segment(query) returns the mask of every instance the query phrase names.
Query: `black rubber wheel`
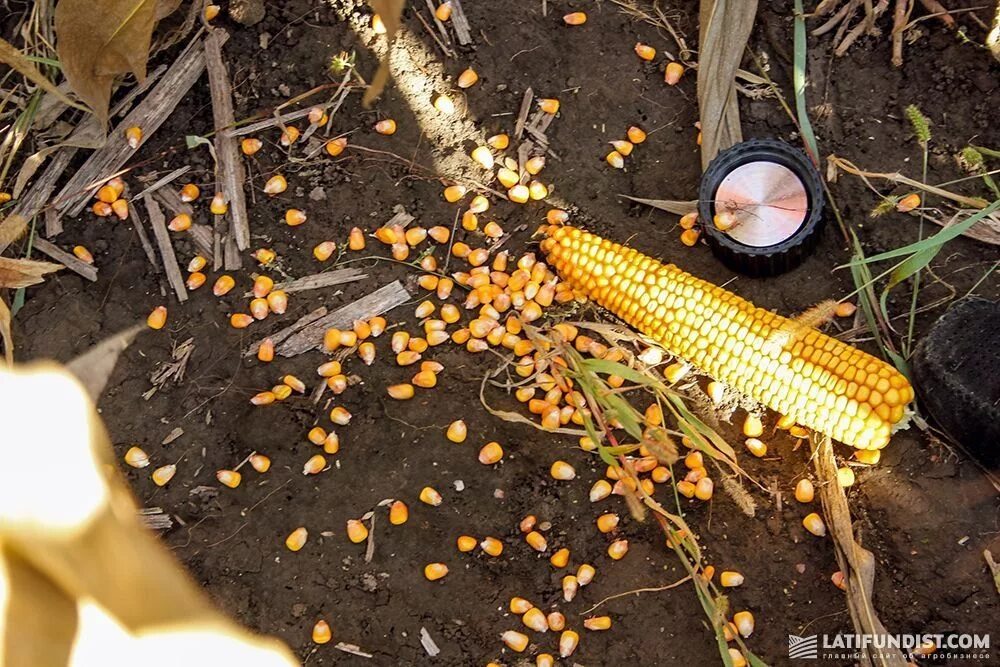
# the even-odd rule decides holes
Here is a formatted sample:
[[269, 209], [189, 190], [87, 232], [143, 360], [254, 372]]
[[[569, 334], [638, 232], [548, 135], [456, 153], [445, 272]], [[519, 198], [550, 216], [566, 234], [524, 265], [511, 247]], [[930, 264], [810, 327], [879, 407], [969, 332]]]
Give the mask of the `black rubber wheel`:
[[[781, 141], [768, 139], [756, 139], [743, 142], [723, 151], [711, 162], [702, 179], [699, 194], [699, 216], [707, 242], [717, 257], [727, 266], [735, 271], [753, 277], [773, 276], [795, 268], [816, 246], [823, 227], [823, 193], [820, 175], [804, 152]], [[784, 240], [773, 245], [757, 246], [741, 243], [727, 233], [716, 228], [712, 221], [716, 212], [715, 201], [718, 190], [726, 177], [739, 167], [756, 162], [773, 162], [790, 170], [800, 181], [807, 197], [807, 210], [798, 228]]]

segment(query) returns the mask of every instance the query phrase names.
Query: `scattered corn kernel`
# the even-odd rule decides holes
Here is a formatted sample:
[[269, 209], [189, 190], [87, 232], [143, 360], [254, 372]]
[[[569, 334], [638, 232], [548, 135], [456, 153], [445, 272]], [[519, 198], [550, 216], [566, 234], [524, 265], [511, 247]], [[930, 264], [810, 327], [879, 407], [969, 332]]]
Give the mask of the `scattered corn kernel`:
[[129, 448], [124, 456], [124, 461], [130, 466], [134, 468], [144, 468], [148, 466], [150, 461], [148, 456], [142, 449], [137, 446], [133, 446]]
[[142, 141], [143, 133], [140, 127], [136, 126], [132, 126], [125, 130], [125, 138], [129, 147], [133, 149], [137, 149]]
[[544, 98], [539, 100], [539, 107], [544, 112], [553, 115], [557, 113], [560, 107], [560, 103], [558, 99], [550, 98]]
[[497, 557], [500, 556], [503, 550], [503, 543], [495, 537], [485, 537], [479, 545], [484, 552], [493, 557]]
[[573, 12], [563, 16], [563, 20], [567, 25], [574, 26], [582, 25], [586, 22], [587, 18], [586, 14], [583, 12]]
[[147, 326], [152, 329], [159, 330], [165, 326], [167, 319], [167, 309], [163, 306], [158, 306], [147, 316]]
[[568, 548], [561, 548], [554, 553], [549, 559], [552, 566], [556, 568], [564, 568], [568, 563], [570, 555], [570, 552]]
[[618, 526], [620, 519], [618, 515], [614, 513], [607, 513], [598, 517], [596, 524], [600, 532], [604, 533], [608, 533], [614, 530]]
[[797, 483], [794, 495], [797, 501], [801, 503], [809, 503], [813, 501], [814, 497], [814, 487], [811, 481], [808, 479], [803, 478]]
[[230, 488], [235, 488], [239, 486], [241, 482], [242, 476], [239, 472], [231, 470], [224, 470], [216, 471], [217, 480], [222, 484]]
[[425, 578], [431, 581], [439, 580], [448, 574], [448, 567], [443, 563], [431, 563], [425, 566], [424, 571]]
[[719, 581], [721, 586], [726, 587], [739, 587], [744, 581], [744, 576], [738, 572], [732, 571], [723, 571], [720, 575]]
[[259, 473], [265, 473], [269, 470], [271, 463], [269, 457], [259, 454], [254, 454], [250, 456], [249, 461], [250, 465]]
[[510, 630], [504, 632], [501, 636], [502, 640], [507, 647], [516, 652], [522, 652], [527, 648], [529, 641], [528, 636], [516, 631]]
[[816, 536], [821, 537], [826, 535], [826, 527], [821, 517], [816, 513], [809, 513], [802, 521], [803, 526], [811, 533]]
[[466, 89], [474, 85], [479, 79], [479, 77], [475, 70], [470, 67], [463, 71], [459, 76], [457, 80], [457, 86], [461, 89]]
[[664, 79], [667, 84], [672, 86], [677, 84], [685, 73], [685, 68], [679, 62], [671, 62], [666, 65]]
[[608, 548], [607, 552], [610, 558], [614, 560], [619, 560], [625, 556], [628, 550], [629, 546], [628, 540], [624, 539], [620, 539], [611, 543]]
[[574, 631], [570, 630], [566, 630], [560, 635], [559, 646], [560, 657], [565, 658], [570, 657], [575, 651], [579, 643], [579, 635]]
[[624, 169], [624, 159], [621, 153], [616, 150], [613, 150], [606, 155], [605, 159], [608, 164], [614, 168], [619, 169]]
[[299, 209], [293, 208], [286, 210], [284, 216], [284, 220], [288, 226], [293, 227], [303, 224], [307, 220], [307, 216], [305, 212]]
[[921, 205], [921, 198], [919, 194], [915, 193], [910, 193], [899, 200], [896, 205], [896, 208], [898, 212], [906, 213], [915, 209]]
[[155, 469], [151, 476], [152, 480], [156, 485], [161, 487], [165, 485], [173, 478], [176, 473], [176, 464], [169, 464]]
[[426, 504], [434, 506], [439, 506], [442, 502], [442, 496], [436, 490], [431, 487], [424, 487], [419, 494], [419, 499]]
[[584, 620], [584, 627], [589, 630], [594, 631], [601, 631], [610, 629], [612, 622], [610, 616], [601, 616], [597, 617], [592, 617]]
[[637, 42], [634, 48], [635, 52], [642, 60], [651, 61], [656, 57], [656, 49], [648, 45]]
[[576, 471], [567, 461], [557, 460], [552, 465], [550, 469], [550, 474], [554, 479], [566, 481], [574, 479], [576, 476]]
[[327, 465], [327, 460], [322, 454], [316, 454], [309, 458], [303, 467], [303, 475], [313, 475], [323, 471]]
[[483, 446], [479, 453], [478, 458], [480, 462], [485, 465], [491, 465], [497, 463], [502, 459], [504, 453], [500, 444], [496, 442], [490, 442]]
[[396, 122], [392, 119], [385, 119], [377, 122], [374, 127], [376, 132], [383, 135], [391, 135], [395, 133], [397, 128]]
[[525, 538], [526, 542], [536, 551], [543, 552], [547, 549], [547, 542], [542, 534], [533, 530], [528, 532]]
[[286, 547], [291, 551], [296, 552], [302, 549], [308, 538], [308, 530], [304, 527], [299, 527], [292, 531], [285, 540]]
[[352, 543], [358, 544], [367, 540], [368, 539], [369, 531], [362, 521], [351, 519], [347, 521], [346, 530], [348, 537]]

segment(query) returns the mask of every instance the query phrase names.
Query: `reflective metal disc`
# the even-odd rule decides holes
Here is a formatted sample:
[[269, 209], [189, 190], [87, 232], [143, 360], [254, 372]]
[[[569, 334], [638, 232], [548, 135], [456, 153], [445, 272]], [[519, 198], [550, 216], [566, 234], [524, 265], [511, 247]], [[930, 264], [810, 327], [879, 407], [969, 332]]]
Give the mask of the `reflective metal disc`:
[[790, 169], [778, 163], [766, 161], [756, 161], [741, 165], [725, 176], [715, 194], [715, 212], [732, 211], [736, 216], [738, 223], [727, 231], [728, 235], [738, 242], [748, 246], [763, 247], [775, 245], [792, 236], [802, 224], [808, 214], [808, 197], [805, 187], [797, 175]]

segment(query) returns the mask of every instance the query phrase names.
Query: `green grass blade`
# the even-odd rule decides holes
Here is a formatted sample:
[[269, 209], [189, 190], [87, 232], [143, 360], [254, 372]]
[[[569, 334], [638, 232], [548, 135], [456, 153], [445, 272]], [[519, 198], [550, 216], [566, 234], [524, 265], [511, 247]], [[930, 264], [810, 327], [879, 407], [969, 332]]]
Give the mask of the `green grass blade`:
[[802, 0], [795, 0], [794, 9], [795, 13], [794, 34], [794, 54], [793, 85], [799, 129], [806, 147], [814, 164], [819, 165], [819, 152], [814, 132], [809, 119], [805, 98], [807, 50], [807, 42], [805, 20]]
[[943, 229], [936, 234], [920, 241], [889, 251], [865, 258], [855, 259], [846, 265], [840, 266], [836, 268], [852, 267], [858, 264], [866, 264], [916, 254], [933, 248], [935, 255], [945, 243], [961, 235], [975, 224], [987, 216], [1000, 209], [1000, 198], [960, 222]]

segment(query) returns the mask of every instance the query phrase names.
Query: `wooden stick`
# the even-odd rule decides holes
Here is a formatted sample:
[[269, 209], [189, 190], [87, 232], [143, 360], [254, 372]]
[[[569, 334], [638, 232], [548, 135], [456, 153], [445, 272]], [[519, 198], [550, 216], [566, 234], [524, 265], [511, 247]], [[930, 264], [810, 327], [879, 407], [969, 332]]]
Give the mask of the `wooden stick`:
[[520, 140], [523, 134], [525, 123], [529, 114], [533, 97], [533, 90], [529, 87], [525, 91], [519, 111], [515, 126], [515, 139]]
[[175, 215], [182, 213], [190, 215], [194, 220], [195, 212], [191, 205], [182, 201], [178, 192], [172, 188], [159, 188], [150, 193], [170, 214]]
[[86, 263], [80, 260], [73, 255], [63, 251], [47, 240], [36, 236], [33, 242], [33, 247], [44, 254], [62, 264], [72, 271], [93, 282], [97, 280], [98, 269], [94, 266]]
[[179, 301], [183, 302], [188, 299], [188, 295], [183, 277], [179, 267], [166, 224], [165, 217], [159, 206], [153, 199], [151, 195], [144, 195], [143, 202], [148, 212], [166, 275]]
[[422, 17], [416, 9], [413, 10], [428, 29], [428, 31], [444, 52], [446, 56], [454, 57], [454, 55], [448, 47], [450, 40], [448, 33], [443, 23], [437, 17], [435, 13], [435, 8], [432, 0], [426, 0], [426, 4], [433, 22], [441, 35], [441, 40], [436, 36], [425, 23]]
[[160, 81], [149, 93], [112, 131], [103, 147], [95, 151], [66, 184], [56, 197], [56, 206], [60, 212], [75, 216], [82, 210], [98, 187], [112, 174], [116, 172], [136, 153], [128, 144], [124, 136], [126, 128], [137, 126], [143, 129], [142, 143], [148, 141], [165, 121], [203, 73], [205, 66], [204, 52], [202, 48], [189, 48], [174, 63]]
[[[209, 80], [215, 129], [216, 175], [218, 186], [228, 202], [229, 232], [239, 250], [248, 250], [250, 243], [250, 234], [244, 187], [246, 176], [243, 162], [240, 158], [237, 139], [220, 130], [235, 124], [230, 78], [221, 53], [221, 46], [229, 36], [223, 29], [215, 29], [204, 39], [205, 63]], [[227, 261], [227, 269], [239, 268], [233, 267]]]
[[[293, 293], [354, 282], [369, 277], [359, 269], [353, 268], [346, 268], [307, 276], [294, 280], [277, 283], [273, 286], [273, 290], [279, 290], [289, 293]], [[251, 297], [254, 293], [247, 291], [243, 296], [247, 298]]]
[[[20, 216], [29, 220], [40, 212], [49, 202], [58, 181], [78, 150], [76, 147], [65, 147], [58, 151], [43, 173], [35, 182], [32, 188], [19, 199], [11, 214]], [[60, 217], [46, 215], [45, 236], [49, 238], [53, 238], [63, 231]]]
[[[140, 192], [132, 197], [131, 199], [135, 200], [143, 197], [144, 195], [151, 194], [168, 184], [172, 182], [190, 170], [192, 166], [188, 165], [177, 169], [160, 178]], [[178, 202], [180, 200], [178, 195]]]
[[313, 322], [291, 336], [276, 349], [277, 353], [286, 357], [294, 356], [310, 350], [322, 348], [323, 337], [326, 330], [332, 328], [343, 328], [351, 326], [354, 321], [380, 315], [412, 299], [401, 282], [397, 280]]
[[138, 208], [129, 202], [129, 219], [132, 220], [144, 251], [155, 272], [160, 273], [162, 270], [145, 228], [144, 224], [140, 218]]
[[297, 332], [316, 321], [325, 316], [329, 312], [325, 306], [321, 306], [300, 318], [292, 324], [254, 343], [244, 352], [244, 356], [250, 356], [256, 353], [263, 341], [269, 338], [276, 345], [287, 339]]
[[269, 118], [243, 126], [223, 130], [224, 133], [234, 138], [251, 134], [292, 122], [299, 119], [307, 117], [312, 107], [295, 111], [276, 117]]
[[460, 0], [451, 0], [452, 6], [452, 11], [451, 22], [456, 34], [459, 44], [464, 45], [468, 45], [472, 43], [471, 28], [463, 9]]
[[891, 34], [892, 52], [891, 62], [894, 67], [901, 67], [903, 63], [903, 39], [910, 7], [910, 0], [895, 0], [893, 27]]

